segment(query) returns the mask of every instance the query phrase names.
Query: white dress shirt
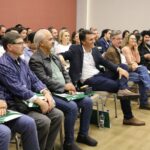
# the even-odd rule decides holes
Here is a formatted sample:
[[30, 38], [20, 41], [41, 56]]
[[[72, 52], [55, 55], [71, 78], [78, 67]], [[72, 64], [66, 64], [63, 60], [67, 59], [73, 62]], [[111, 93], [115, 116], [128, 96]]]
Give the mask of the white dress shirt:
[[92, 55], [92, 51], [90, 52], [86, 52], [83, 46], [84, 55], [83, 53], [83, 66], [82, 71], [81, 82], [83, 82], [87, 79], [99, 73], [99, 70], [95, 67], [95, 63]]

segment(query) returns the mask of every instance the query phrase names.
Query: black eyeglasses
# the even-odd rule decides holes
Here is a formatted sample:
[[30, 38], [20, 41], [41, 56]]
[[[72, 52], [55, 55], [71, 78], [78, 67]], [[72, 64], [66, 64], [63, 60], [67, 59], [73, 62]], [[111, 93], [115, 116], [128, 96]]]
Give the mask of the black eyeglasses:
[[23, 45], [26, 43], [23, 42], [15, 42], [11, 44]]

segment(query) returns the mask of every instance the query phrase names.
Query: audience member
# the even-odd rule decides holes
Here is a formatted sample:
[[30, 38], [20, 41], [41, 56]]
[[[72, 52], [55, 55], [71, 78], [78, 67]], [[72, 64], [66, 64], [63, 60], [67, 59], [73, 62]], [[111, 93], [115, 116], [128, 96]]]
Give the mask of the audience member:
[[110, 45], [110, 38], [111, 30], [109, 29], [104, 29], [101, 34], [101, 35], [99, 39], [96, 43], [96, 47], [97, 46], [102, 48], [99, 50], [102, 55], [105, 51], [106, 52]]
[[65, 30], [61, 30], [59, 33], [59, 43], [56, 48], [55, 50], [55, 54], [59, 54], [63, 52], [68, 51], [69, 48], [71, 44], [70, 41], [70, 35], [69, 31]]
[[[40, 150], [52, 150], [54, 146], [54, 144], [56, 137], [61, 125], [62, 117], [63, 116], [62, 112], [55, 108], [55, 103], [51, 95], [49, 90], [46, 87], [33, 73], [30, 69], [28, 65], [20, 58], [20, 55], [22, 55], [24, 46], [24, 42], [20, 35], [16, 33], [12, 32], [7, 32], [3, 38], [3, 46], [6, 51], [2, 57], [0, 59], [0, 81], [3, 86], [5, 86], [6, 90], [4, 91], [6, 96], [5, 98], [7, 101], [10, 107], [16, 108], [18, 111], [22, 111], [22, 107], [19, 107], [18, 103], [20, 104], [23, 100], [37, 104], [39, 107], [39, 111], [41, 112], [35, 111], [27, 111], [26, 109], [26, 113], [34, 119], [36, 123], [37, 127]], [[43, 94], [44, 98], [42, 99], [37, 96], [36, 93], [40, 93]]]
[[[123, 64], [127, 64], [125, 56], [123, 55], [121, 49], [120, 49], [122, 41], [121, 33], [122, 32], [118, 30], [114, 30], [113, 32], [112, 30], [111, 37], [112, 45], [110, 46], [105, 54], [105, 59], [115, 64], [120, 65], [121, 63]], [[141, 80], [140, 76], [136, 73], [132, 71], [128, 72], [130, 73], [129, 76], [129, 80], [134, 82], [138, 84], [139, 85], [140, 101], [140, 108], [146, 109], [150, 109], [150, 106], [148, 102], [148, 97], [146, 93], [146, 89], [144, 85]]]
[[[71, 92], [75, 94], [76, 90], [74, 86], [71, 82], [70, 78], [68, 74], [63, 67], [58, 57], [52, 54], [50, 51], [53, 45], [53, 39], [51, 34], [48, 30], [44, 29], [42, 29], [38, 31], [37, 32], [35, 36], [34, 41], [37, 46], [38, 50], [36, 53], [34, 53], [30, 60], [29, 64], [31, 68], [35, 73], [40, 80], [47, 85], [48, 89], [53, 92], [58, 93]], [[64, 150], [80, 150], [76, 144], [74, 142], [74, 127], [78, 112], [79, 109], [81, 109], [80, 122], [80, 127], [77, 139], [77, 142], [83, 143], [92, 146], [96, 146], [97, 142], [95, 140], [88, 136], [88, 132], [90, 123], [90, 118], [92, 111], [92, 101], [89, 97], [85, 97], [83, 100], [77, 101], [72, 101], [68, 102], [56, 97], [54, 97], [56, 103], [56, 107], [63, 111], [65, 116], [64, 126], [65, 130]]]
[[36, 50], [37, 49], [33, 41], [35, 34], [35, 32], [30, 33], [27, 37], [28, 41], [27, 39], [27, 47], [24, 48], [23, 55], [21, 55], [21, 59], [22, 57], [27, 63], [27, 65], [29, 61], [31, 56], [32, 56], [32, 55]]
[[[120, 98], [121, 106], [124, 115], [123, 124], [130, 125], [145, 125], [145, 123], [134, 118], [131, 109], [130, 105], [130, 101], [125, 97], [127, 96], [131, 96], [131, 97], [136, 94], [131, 92], [130, 91], [126, 89], [128, 88], [127, 84], [128, 72], [117, 65], [115, 65], [106, 60], [101, 56], [99, 51], [95, 48], [94, 47], [94, 37], [92, 32], [87, 30], [83, 30], [79, 35], [81, 45], [72, 45], [68, 51], [62, 54], [65, 60], [69, 60], [70, 62], [70, 68], [69, 73], [73, 83], [76, 84], [81, 81], [83, 84], [87, 84], [93, 88], [93, 90], [99, 91], [118, 92], [118, 96], [119, 95], [124, 97]], [[99, 70], [99, 66], [102, 65], [107, 69], [111, 72], [100, 72]], [[123, 68], [126, 65], [122, 65]]]
[[5, 34], [6, 30], [6, 27], [4, 25], [0, 25], [0, 56], [2, 56], [5, 51], [2, 45], [2, 38]]
[[134, 29], [132, 33], [135, 35], [138, 33], [140, 33], [139, 30], [135, 29], [135, 31]]
[[74, 44], [79, 45], [80, 43], [79, 36], [79, 32], [78, 31], [74, 31], [72, 34], [71, 39], [72, 44]]
[[[37, 134], [36, 127], [34, 120], [26, 115], [22, 115], [21, 117], [7, 122], [3, 124], [0, 124], [0, 150], [7, 150], [9, 149], [9, 145], [12, 135], [16, 133], [16, 132], [20, 134], [21, 134], [21, 138], [23, 149], [24, 150], [40, 150], [38, 140]], [[4, 88], [1, 85], [0, 88], [0, 116], [2, 116], [6, 114], [7, 110], [7, 102], [5, 100], [5, 95], [3, 91]]]
[[141, 34], [140, 33], [136, 33], [138, 34], [135, 34], [136, 40], [139, 48], [139, 46], [140, 46], [143, 40], [143, 38]]
[[122, 38], [123, 38], [122, 43], [121, 47], [122, 45], [122, 47], [126, 45], [125, 44], [127, 38], [130, 33], [128, 30], [124, 30], [122, 34]]
[[141, 33], [143, 38], [142, 42], [138, 48], [139, 50], [139, 52], [141, 59], [140, 65], [141, 64], [147, 67], [149, 71], [150, 69], [150, 31], [149, 30], [145, 30]]

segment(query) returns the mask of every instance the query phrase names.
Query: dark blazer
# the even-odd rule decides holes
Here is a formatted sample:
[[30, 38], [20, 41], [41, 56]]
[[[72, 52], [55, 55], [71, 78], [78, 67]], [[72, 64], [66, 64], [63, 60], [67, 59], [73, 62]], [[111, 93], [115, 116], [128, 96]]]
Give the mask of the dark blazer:
[[[144, 55], [146, 54], [150, 54], [150, 51], [148, 49], [148, 45], [147, 47], [143, 44], [141, 44], [138, 49], [139, 49], [139, 52], [141, 59], [140, 65], [141, 64], [147, 67], [148, 69], [149, 71], [150, 69], [150, 60], [145, 59]], [[150, 47], [149, 46], [149, 48], [150, 48]]]
[[113, 63], [118, 65], [121, 64], [121, 58], [119, 53], [115, 47], [111, 46], [112, 47], [109, 47], [104, 56], [105, 59]]
[[99, 38], [96, 42], [95, 44], [97, 47], [101, 47], [101, 51], [100, 51], [102, 55], [105, 51], [106, 52], [110, 45], [110, 44], [109, 40], [108, 42], [102, 37], [103, 38]]
[[[80, 79], [82, 74], [83, 60], [83, 49], [81, 45], [72, 45], [69, 49], [69, 50], [64, 53], [62, 53], [63, 56], [65, 60], [69, 60], [70, 64], [70, 66], [69, 73], [73, 83], [76, 84]], [[93, 48], [92, 51], [93, 58], [95, 62], [95, 67], [100, 70], [100, 65], [104, 66], [104, 67], [113, 72], [117, 72], [117, 68], [118, 66], [113, 64], [110, 62], [106, 60], [102, 57], [100, 52], [99, 52], [97, 48]]]
[[45, 83], [48, 89], [52, 92], [57, 92], [61, 93], [64, 92], [64, 85], [62, 84], [58, 81], [52, 79], [52, 71], [50, 63], [51, 59], [53, 59], [53, 60], [59, 68], [63, 75], [66, 83], [72, 82], [71, 81], [71, 80], [68, 73], [65, 70], [60, 61], [58, 57], [54, 55], [52, 55], [49, 57], [45, 56], [43, 52], [40, 50], [39, 50], [33, 54], [29, 62], [29, 65], [31, 69], [43, 83]]

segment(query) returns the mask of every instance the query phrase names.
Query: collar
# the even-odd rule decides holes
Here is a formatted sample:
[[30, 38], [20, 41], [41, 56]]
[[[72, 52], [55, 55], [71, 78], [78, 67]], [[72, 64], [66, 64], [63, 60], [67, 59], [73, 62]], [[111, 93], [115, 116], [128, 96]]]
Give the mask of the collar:
[[84, 55], [86, 53], [90, 54], [88, 53], [92, 54], [92, 50], [89, 52], [86, 51], [84, 47], [85, 46], [82, 46]]
[[51, 59], [55, 60], [56, 59], [55, 55], [51, 54], [49, 56], [45, 55], [41, 49], [38, 49], [38, 53], [40, 53], [40, 54], [42, 58], [42, 59], [51, 61]]
[[21, 62], [21, 58], [19, 57], [16, 59], [15, 59], [12, 57], [11, 56], [9, 53], [5, 52], [6, 57], [12, 61], [16, 62], [16, 61], [20, 63]]

